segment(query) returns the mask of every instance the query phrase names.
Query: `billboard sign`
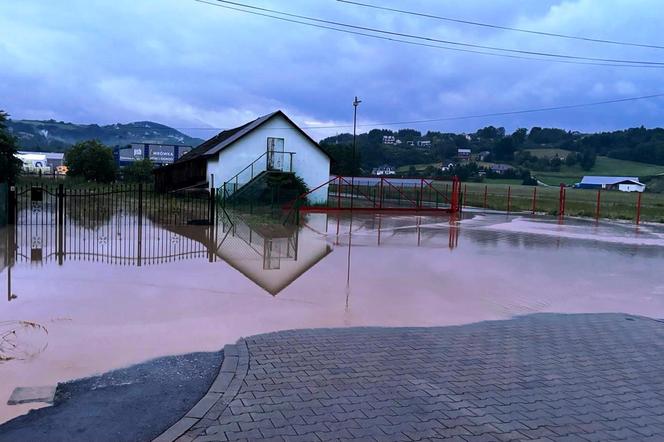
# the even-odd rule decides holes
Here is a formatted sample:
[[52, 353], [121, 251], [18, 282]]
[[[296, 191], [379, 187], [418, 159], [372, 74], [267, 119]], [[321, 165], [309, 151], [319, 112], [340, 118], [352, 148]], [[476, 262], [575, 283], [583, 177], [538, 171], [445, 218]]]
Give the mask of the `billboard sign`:
[[149, 145], [149, 156], [150, 160], [156, 163], [167, 164], [172, 164], [175, 160], [175, 146], [161, 145]]
[[128, 148], [124, 148], [119, 150], [119, 157], [120, 161], [132, 161], [139, 160], [143, 159], [143, 149], [136, 147], [132, 147]]

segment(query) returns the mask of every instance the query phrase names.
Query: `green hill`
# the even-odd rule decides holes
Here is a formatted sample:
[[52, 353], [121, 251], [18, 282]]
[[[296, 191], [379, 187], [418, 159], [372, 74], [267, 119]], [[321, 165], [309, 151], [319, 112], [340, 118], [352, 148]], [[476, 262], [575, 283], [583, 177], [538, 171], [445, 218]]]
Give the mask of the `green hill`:
[[95, 124], [88, 125], [60, 122], [53, 120], [11, 120], [6, 123], [9, 131], [18, 138], [19, 146], [24, 149], [50, 151], [62, 151], [74, 144], [83, 140], [96, 139], [109, 146], [126, 145], [135, 142], [147, 142], [167, 144], [190, 145], [196, 146], [204, 140], [191, 137], [165, 125], [147, 121], [108, 125], [102, 126]]

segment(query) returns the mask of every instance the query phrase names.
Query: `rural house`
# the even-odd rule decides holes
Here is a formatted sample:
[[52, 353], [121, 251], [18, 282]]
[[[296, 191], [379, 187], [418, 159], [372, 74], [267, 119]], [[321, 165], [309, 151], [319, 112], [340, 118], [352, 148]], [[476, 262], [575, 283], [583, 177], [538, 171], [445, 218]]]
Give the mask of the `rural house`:
[[638, 177], [623, 177], [601, 176], [584, 176], [581, 182], [576, 184], [575, 187], [585, 189], [593, 189], [616, 190], [627, 192], [644, 192], [646, 185], [640, 182]]
[[320, 186], [329, 180], [330, 164], [330, 157], [317, 143], [280, 110], [279, 110], [232, 129], [226, 130], [204, 142], [170, 165], [155, 169], [155, 183], [158, 190], [163, 191], [191, 188], [210, 188], [225, 189], [226, 194], [236, 192], [246, 185], [270, 174], [293, 173], [302, 178], [309, 189], [319, 188], [308, 197], [314, 203], [326, 202], [327, 196], [327, 185]]

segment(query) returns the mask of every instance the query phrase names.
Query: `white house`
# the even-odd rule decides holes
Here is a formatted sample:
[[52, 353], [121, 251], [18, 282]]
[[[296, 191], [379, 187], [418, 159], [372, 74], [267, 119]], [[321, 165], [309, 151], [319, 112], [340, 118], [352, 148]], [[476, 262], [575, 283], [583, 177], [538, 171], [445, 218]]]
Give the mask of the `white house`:
[[383, 144], [389, 145], [393, 145], [396, 144], [396, 137], [391, 135], [384, 135], [383, 138]]
[[640, 182], [638, 177], [624, 177], [602, 176], [584, 176], [581, 182], [576, 184], [575, 187], [585, 189], [593, 189], [616, 190], [627, 192], [641, 192], [645, 191], [646, 185]]
[[396, 171], [394, 167], [393, 166], [385, 165], [380, 166], [380, 167], [372, 169], [372, 175], [380, 176], [383, 175], [395, 175]]
[[[155, 170], [156, 187], [161, 190], [168, 190], [197, 187], [220, 188], [225, 184], [234, 191], [243, 186], [264, 172], [281, 173], [294, 173], [302, 179], [310, 189], [314, 189], [328, 181], [330, 174], [330, 157], [317, 143], [280, 110], [238, 127], [224, 131], [204, 142], [170, 165]], [[317, 203], [325, 202], [327, 198], [327, 185], [323, 185], [309, 196], [310, 201]]]

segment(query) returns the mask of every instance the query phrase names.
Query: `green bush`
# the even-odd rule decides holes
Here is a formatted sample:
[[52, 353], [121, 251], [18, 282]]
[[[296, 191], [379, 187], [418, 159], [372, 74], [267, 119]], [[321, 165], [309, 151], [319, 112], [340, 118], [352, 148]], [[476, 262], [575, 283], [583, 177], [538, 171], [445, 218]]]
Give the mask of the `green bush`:
[[137, 183], [149, 183], [153, 181], [153, 171], [154, 167], [153, 163], [149, 158], [135, 161], [123, 169], [123, 174], [126, 181]]
[[82, 177], [88, 181], [107, 183], [115, 181], [117, 169], [112, 150], [96, 140], [88, 140], [73, 145], [65, 154], [65, 163], [68, 168], [67, 176]]

